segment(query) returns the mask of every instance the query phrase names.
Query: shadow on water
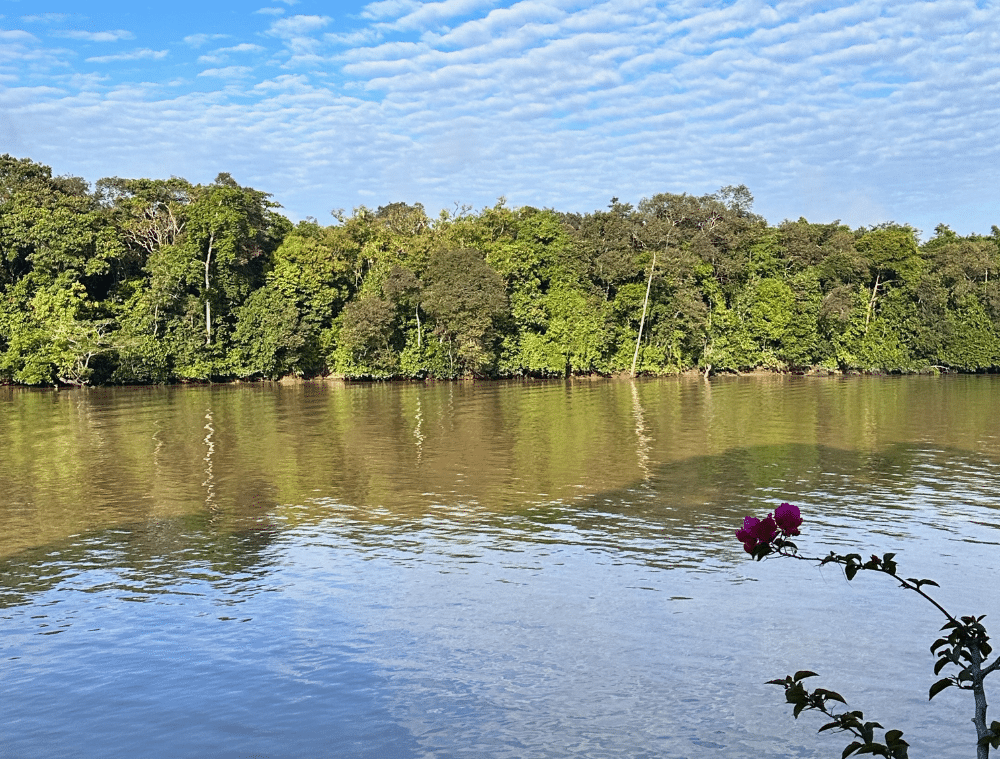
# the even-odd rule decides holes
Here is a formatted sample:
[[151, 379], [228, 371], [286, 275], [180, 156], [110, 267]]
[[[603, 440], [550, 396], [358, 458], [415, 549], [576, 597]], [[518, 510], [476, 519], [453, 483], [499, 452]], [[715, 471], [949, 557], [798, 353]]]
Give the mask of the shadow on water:
[[[430, 549], [470, 561], [488, 551], [522, 552], [527, 544], [570, 546], [658, 569], [709, 573], [730, 569], [746, 561], [733, 534], [747, 514], [764, 515], [785, 500], [800, 505], [808, 523], [809, 541], [827, 550], [854, 550], [866, 544], [896, 551], [899, 540], [911, 538], [915, 530], [948, 542], [961, 541], [1000, 545], [1000, 515], [994, 485], [1000, 481], [1000, 465], [962, 450], [933, 450], [909, 444], [893, 444], [876, 453], [794, 444], [732, 450], [650, 466], [648, 476], [626, 486], [563, 500], [522, 503], [491, 509], [442, 504], [419, 509], [365, 508], [324, 498], [282, 509], [296, 531], [333, 531], [366, 557], [389, 557], [398, 562], [420, 562]], [[979, 525], [978, 538], [969, 538], [971, 524]]]
[[[276, 560], [275, 544], [288, 529], [306, 530], [327, 525], [365, 554], [423, 552], [422, 534], [461, 544], [474, 535], [498, 547], [516, 547], [520, 542], [575, 544], [668, 568], [710, 569], [733, 561], [731, 533], [746, 514], [764, 514], [784, 500], [800, 505], [812, 525], [832, 531], [847, 525], [886, 535], [903, 534], [902, 521], [943, 515], [1000, 529], [995, 483], [1000, 481], [1000, 464], [963, 450], [938, 450], [911, 444], [893, 444], [876, 452], [848, 450], [820, 445], [784, 444], [731, 449], [719, 454], [696, 456], [646, 466], [643, 478], [622, 487], [562, 499], [468, 505], [443, 497], [425, 499], [421, 509], [411, 499], [398, 511], [389, 504], [352, 504], [322, 496], [290, 505], [268, 504], [258, 493], [274, 491], [273, 483], [256, 481], [251, 489], [252, 510], [217, 509], [111, 528], [25, 550], [0, 561], [0, 606], [15, 606], [87, 572], [114, 570], [123, 589], [144, 587], [146, 593], [168, 592], [187, 577], [197, 576], [221, 591], [251, 587], [269, 573]], [[947, 521], [937, 520], [936, 528], [954, 531]]]

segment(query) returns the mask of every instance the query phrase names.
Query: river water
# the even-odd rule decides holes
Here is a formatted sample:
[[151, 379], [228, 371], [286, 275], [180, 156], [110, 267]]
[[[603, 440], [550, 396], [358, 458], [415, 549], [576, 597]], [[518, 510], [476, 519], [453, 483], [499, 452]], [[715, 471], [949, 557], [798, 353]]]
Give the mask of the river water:
[[732, 535], [746, 513], [762, 515], [784, 500], [803, 508], [803, 553], [896, 551], [902, 573], [938, 580], [937, 597], [954, 612], [1000, 618], [1000, 377], [764, 378], [350, 385], [328, 383], [43, 391], [0, 388], [0, 757], [57, 757], [442, 757], [822, 757], [839, 755], [848, 739], [815, 732], [823, 722], [808, 713], [794, 721], [779, 689], [764, 682], [807, 667], [867, 716], [906, 733], [913, 757], [964, 758], [974, 753], [971, 697], [952, 688], [927, 703], [934, 660], [927, 649], [942, 621], [932, 607], [877, 575], [847, 583], [837, 569], [781, 559], [752, 563]]

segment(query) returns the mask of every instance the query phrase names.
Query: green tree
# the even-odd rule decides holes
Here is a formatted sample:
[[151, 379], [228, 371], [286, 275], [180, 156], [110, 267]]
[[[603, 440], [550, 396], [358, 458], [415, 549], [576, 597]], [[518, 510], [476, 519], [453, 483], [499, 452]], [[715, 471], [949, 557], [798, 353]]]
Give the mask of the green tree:
[[154, 315], [152, 334], [167, 341], [175, 375], [183, 379], [205, 379], [228, 374], [231, 364], [227, 360], [228, 344], [237, 320], [237, 310], [263, 282], [273, 253], [289, 230], [289, 222], [274, 211], [266, 193], [239, 186], [228, 174], [221, 174], [212, 185], [191, 187], [190, 201], [180, 209], [182, 231], [173, 242], [156, 248], [148, 259], [149, 292], [147, 303]]
[[103, 381], [114, 347], [110, 335], [113, 325], [104, 302], [125, 249], [84, 180], [72, 177], [52, 178], [50, 168], [4, 155], [0, 159], [0, 290], [3, 313], [0, 317], [0, 375], [25, 384], [75, 383], [88, 384], [95, 378]]
[[478, 251], [468, 248], [438, 250], [432, 253], [425, 277], [427, 284], [424, 290], [423, 307], [433, 322], [433, 332], [447, 353], [449, 375], [485, 376], [491, 373], [497, 361], [496, 348], [499, 324], [508, 314], [508, 302], [502, 279], [487, 263]]

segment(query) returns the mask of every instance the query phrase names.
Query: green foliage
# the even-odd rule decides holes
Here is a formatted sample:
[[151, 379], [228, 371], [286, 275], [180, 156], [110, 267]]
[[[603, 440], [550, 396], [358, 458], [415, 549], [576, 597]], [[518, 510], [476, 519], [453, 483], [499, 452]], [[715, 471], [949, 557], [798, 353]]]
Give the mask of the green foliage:
[[[842, 566], [847, 580], [852, 581], [863, 571], [881, 573], [896, 581], [902, 589], [916, 592], [948, 619], [940, 629], [946, 633], [931, 644], [930, 651], [939, 658], [934, 667], [935, 677], [947, 666], [957, 666], [959, 673], [937, 680], [929, 689], [929, 700], [951, 686], [973, 692], [975, 712], [972, 720], [977, 732], [977, 757], [987, 759], [990, 747], [1000, 748], [1000, 722], [987, 723], [987, 702], [984, 686], [985, 678], [1000, 668], [1000, 660], [986, 662], [993, 650], [983, 620], [986, 615], [955, 617], [923, 589], [938, 586], [933, 580], [899, 576], [895, 553], [873, 554], [866, 561], [859, 552], [840, 555], [832, 551], [823, 559], [800, 555], [796, 546], [788, 542], [787, 535], [798, 536], [803, 521], [798, 507], [784, 503], [762, 520], [748, 515], [735, 535], [756, 562], [771, 556], [817, 562], [821, 566], [834, 564]], [[839, 694], [823, 689], [807, 690], [801, 680], [816, 676], [814, 672], [803, 670], [784, 678], [767, 681], [784, 687], [787, 702], [793, 705], [793, 716], [797, 719], [803, 710], [817, 710], [832, 720], [819, 728], [819, 732], [834, 730], [851, 733], [855, 738], [842, 752], [843, 758], [856, 754], [872, 754], [894, 759], [905, 759], [909, 747], [899, 730], [885, 730], [884, 743], [875, 740], [875, 729], [885, 729], [877, 722], [865, 722], [861, 711], [834, 712], [827, 702], [847, 703]]]
[[449, 376], [469, 375], [482, 376], [490, 374], [497, 360], [498, 324], [508, 314], [508, 302], [502, 279], [486, 262], [478, 251], [470, 248], [437, 250], [432, 255], [425, 275], [427, 283], [423, 297], [423, 307], [430, 317], [434, 334], [442, 345], [446, 346], [449, 359]]
[[236, 311], [236, 326], [233, 333], [227, 358], [228, 373], [236, 377], [276, 379], [288, 374], [301, 375], [318, 364], [317, 352], [304, 349], [314, 334], [304, 322], [297, 306], [292, 299], [275, 287], [268, 285], [253, 292]]
[[875, 730], [885, 730], [879, 722], [865, 721], [863, 712], [856, 710], [834, 713], [829, 706], [829, 702], [847, 703], [839, 693], [821, 688], [809, 692], [802, 683], [803, 679], [818, 676], [814, 672], [803, 670], [785, 678], [768, 681], [768, 684], [782, 685], [785, 689], [786, 701], [793, 705], [793, 716], [797, 719], [802, 711], [815, 710], [827, 715], [831, 720], [819, 728], [819, 733], [831, 730], [850, 733], [859, 739], [851, 742], [842, 753], [842, 759], [852, 755], [870, 754], [893, 759], [907, 759], [909, 745], [902, 737], [903, 733], [899, 730], [888, 730], [884, 732], [884, 743], [875, 740]]
[[815, 224], [802, 219], [770, 227], [752, 212], [752, 197], [745, 187], [727, 187], [712, 195], [656, 194], [634, 205], [613, 199], [606, 210], [577, 215], [497, 203], [477, 212], [462, 206], [431, 221], [420, 204], [395, 203], [338, 214], [330, 227], [311, 220], [292, 226], [265, 194], [221, 174], [208, 186], [180, 180], [102, 178], [92, 190], [78, 177], [53, 177], [48, 166], [0, 155], [0, 381], [32, 384], [195, 381], [336, 373], [355, 378], [554, 375], [629, 372], [636, 352], [638, 373], [800, 370], [815, 366], [861, 372], [994, 371], [1000, 366], [1000, 234], [962, 237], [942, 224], [922, 247], [910, 227], [890, 224], [853, 231], [839, 223]]
[[386, 378], [394, 376], [398, 370], [398, 354], [393, 345], [393, 340], [396, 329], [396, 313], [392, 303], [381, 297], [372, 295], [348, 303], [341, 313], [336, 358], [336, 368], [345, 375], [360, 378]]

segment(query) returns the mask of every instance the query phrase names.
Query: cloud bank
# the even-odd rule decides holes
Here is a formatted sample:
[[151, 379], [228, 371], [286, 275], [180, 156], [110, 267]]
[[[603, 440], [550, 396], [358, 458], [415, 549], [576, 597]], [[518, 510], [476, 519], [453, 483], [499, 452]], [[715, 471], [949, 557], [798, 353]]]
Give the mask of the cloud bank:
[[[239, 27], [185, 30], [173, 44], [97, 53], [120, 40], [147, 41], [141, 28], [88, 34], [121, 34], [114, 40], [70, 34], [80, 20], [54, 18], [34, 25], [11, 18], [0, 38], [0, 148], [94, 180], [103, 175], [182, 176], [208, 182], [219, 170], [274, 194], [292, 216], [326, 219], [330, 208], [405, 200], [436, 209], [461, 201], [485, 206], [504, 194], [511, 203], [584, 211], [605, 206], [612, 195], [634, 201], [659, 191], [708, 193], [724, 185], [746, 183], [757, 197], [757, 210], [775, 222], [787, 217], [863, 225], [891, 219], [914, 224], [928, 233], [942, 220], [962, 232], [987, 232], [1000, 218], [993, 191], [1000, 146], [1000, 5], [972, 0], [820, 2], [583, 0], [503, 2], [495, 0], [379, 0], [350, 15], [332, 17], [308, 3], [246, 11]], [[203, 48], [225, 37], [225, 47]]]

